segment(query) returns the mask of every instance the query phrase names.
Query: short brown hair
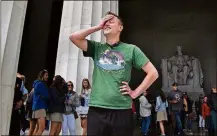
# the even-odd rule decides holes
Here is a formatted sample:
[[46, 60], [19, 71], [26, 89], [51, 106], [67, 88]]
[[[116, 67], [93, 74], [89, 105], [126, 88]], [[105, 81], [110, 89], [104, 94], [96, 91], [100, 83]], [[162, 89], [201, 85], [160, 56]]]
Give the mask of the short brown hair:
[[123, 21], [121, 17], [114, 13], [110, 11], [109, 11], [105, 14], [108, 15], [112, 15], [118, 18], [122, 26], [123, 26]]

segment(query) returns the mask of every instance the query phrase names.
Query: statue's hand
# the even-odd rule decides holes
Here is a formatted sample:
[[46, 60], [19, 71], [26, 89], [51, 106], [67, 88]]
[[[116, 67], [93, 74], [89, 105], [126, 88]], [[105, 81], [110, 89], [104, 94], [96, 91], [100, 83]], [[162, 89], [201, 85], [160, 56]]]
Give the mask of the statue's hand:
[[168, 66], [168, 71], [171, 71], [172, 67], [171, 63], [168, 61], [168, 65], [167, 68]]
[[167, 57], [163, 57], [162, 60], [167, 61], [168, 60]]
[[196, 59], [196, 57], [192, 56], [189, 58], [192, 60]]

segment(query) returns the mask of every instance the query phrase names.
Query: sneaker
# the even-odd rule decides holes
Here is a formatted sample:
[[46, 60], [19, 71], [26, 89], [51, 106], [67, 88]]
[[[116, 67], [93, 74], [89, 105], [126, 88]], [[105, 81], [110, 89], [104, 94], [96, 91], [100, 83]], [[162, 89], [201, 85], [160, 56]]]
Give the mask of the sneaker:
[[192, 130], [189, 130], [187, 134], [189, 135], [193, 135], [193, 134]]

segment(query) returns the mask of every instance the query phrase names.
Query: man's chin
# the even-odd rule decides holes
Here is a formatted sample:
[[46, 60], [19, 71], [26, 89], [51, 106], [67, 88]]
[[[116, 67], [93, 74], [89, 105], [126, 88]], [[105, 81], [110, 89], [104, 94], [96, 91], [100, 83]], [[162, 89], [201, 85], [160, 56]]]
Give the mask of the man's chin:
[[112, 32], [110, 31], [103, 31], [104, 36], [105, 35], [108, 35]]

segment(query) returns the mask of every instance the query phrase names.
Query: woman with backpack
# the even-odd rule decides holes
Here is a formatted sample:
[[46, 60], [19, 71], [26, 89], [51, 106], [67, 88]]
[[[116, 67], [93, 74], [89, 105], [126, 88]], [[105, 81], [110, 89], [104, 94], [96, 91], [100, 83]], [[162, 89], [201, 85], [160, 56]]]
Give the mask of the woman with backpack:
[[87, 134], [87, 119], [89, 107], [89, 102], [91, 90], [91, 86], [89, 80], [85, 78], [82, 81], [82, 88], [80, 96], [81, 108], [80, 116], [81, 122], [81, 126], [83, 129], [83, 131], [82, 136], [86, 136]]
[[58, 76], [55, 76], [52, 84], [49, 89], [49, 94], [50, 98], [49, 102], [48, 115], [47, 117], [50, 122], [51, 120], [51, 127], [49, 136], [50, 135], [59, 135], [59, 134], [61, 130], [63, 119], [63, 115], [65, 106], [64, 101], [65, 103], [65, 95], [64, 84], [64, 80], [60, 75], [56, 75]]
[[46, 83], [48, 79], [48, 71], [46, 70], [42, 70], [39, 74], [38, 79], [34, 81], [33, 87], [34, 89], [33, 96], [32, 111], [32, 119], [38, 120], [37, 121], [37, 128], [39, 128], [35, 131], [35, 135], [42, 135], [43, 131], [45, 130], [46, 114], [46, 113], [48, 106], [49, 97], [47, 84]]

